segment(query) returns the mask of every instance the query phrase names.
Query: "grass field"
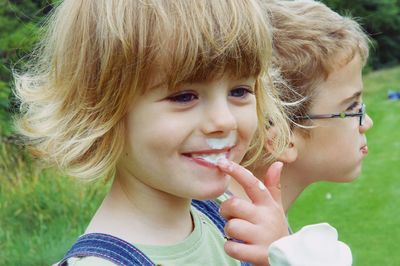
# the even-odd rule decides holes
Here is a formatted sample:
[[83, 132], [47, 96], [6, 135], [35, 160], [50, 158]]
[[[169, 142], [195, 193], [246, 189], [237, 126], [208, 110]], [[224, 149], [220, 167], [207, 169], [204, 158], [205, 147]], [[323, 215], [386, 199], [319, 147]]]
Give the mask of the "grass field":
[[[317, 184], [307, 189], [292, 209], [289, 216], [292, 227], [298, 229], [305, 224], [321, 222], [328, 222], [337, 228], [340, 234], [340, 238], [351, 246], [353, 253], [355, 266], [400, 265], [400, 255], [397, 255], [397, 247], [400, 240], [400, 215], [398, 215], [400, 206], [400, 122], [400, 101], [394, 102], [386, 100], [386, 95], [389, 88], [400, 91], [400, 67], [373, 73], [365, 77], [365, 101], [368, 106], [368, 113], [374, 118], [374, 128], [368, 133], [370, 154], [365, 160], [363, 174], [359, 179], [351, 184]], [[101, 183], [85, 186], [52, 170], [41, 171], [37, 168], [31, 166], [29, 157], [4, 139], [0, 139], [0, 265], [49, 265], [60, 259], [77, 236], [82, 233], [104, 195], [108, 184]], [[1, 128], [9, 128], [0, 124]]]

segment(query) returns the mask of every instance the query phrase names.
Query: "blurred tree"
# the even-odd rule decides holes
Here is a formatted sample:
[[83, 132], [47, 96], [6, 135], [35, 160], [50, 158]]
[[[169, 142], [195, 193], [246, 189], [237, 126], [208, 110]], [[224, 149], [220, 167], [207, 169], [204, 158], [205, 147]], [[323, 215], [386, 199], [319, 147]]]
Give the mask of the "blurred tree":
[[0, 0], [0, 80], [8, 82], [11, 77], [10, 69], [16, 61], [32, 49], [33, 45], [38, 39], [38, 28], [37, 24], [41, 22], [41, 18], [51, 10], [52, 4], [52, 0]]
[[375, 69], [383, 67], [392, 66], [400, 63], [400, 0], [354, 0], [350, 1], [344, 0], [321, 0], [327, 5], [342, 15], [350, 15], [358, 20], [373, 39], [375, 47], [371, 52], [371, 56], [369, 64]]
[[0, 0], [0, 121], [4, 123], [0, 127], [0, 133], [7, 133], [11, 130], [3, 130], [10, 127], [7, 125], [9, 120], [10, 98], [11, 96], [9, 84], [12, 78], [11, 69], [24, 63], [23, 57], [32, 50], [34, 43], [39, 39], [39, 29], [38, 25], [43, 17], [51, 10], [54, 1], [48, 0]]

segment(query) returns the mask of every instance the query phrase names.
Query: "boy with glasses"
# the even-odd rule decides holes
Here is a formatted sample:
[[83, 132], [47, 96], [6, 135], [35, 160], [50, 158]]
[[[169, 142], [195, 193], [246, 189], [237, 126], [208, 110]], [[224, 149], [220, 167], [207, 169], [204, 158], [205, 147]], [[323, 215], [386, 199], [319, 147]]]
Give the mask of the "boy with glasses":
[[[288, 105], [288, 112], [291, 119], [292, 138], [289, 147], [281, 154], [277, 155], [277, 159], [285, 163], [281, 177], [282, 197], [283, 204], [286, 211], [306, 187], [317, 181], [348, 182], [353, 181], [361, 172], [362, 160], [369, 153], [365, 134], [373, 125], [372, 119], [365, 113], [365, 105], [362, 100], [363, 87], [362, 69], [366, 62], [369, 54], [369, 39], [358, 23], [347, 17], [341, 16], [319, 2], [300, 0], [296, 1], [276, 1], [269, 4], [274, 40], [273, 63], [286, 83], [277, 83], [282, 100], [289, 103], [298, 101], [298, 105]], [[258, 175], [265, 173], [264, 167], [268, 165], [261, 161], [251, 169]], [[266, 150], [270, 149], [274, 137], [270, 135], [266, 143]]]
[[[358, 23], [351, 19], [339, 15], [320, 2], [299, 0], [297, 1], [267, 1], [273, 30], [273, 64], [277, 71], [272, 74], [275, 85], [279, 88], [281, 101], [288, 102], [287, 111], [291, 126], [292, 134], [290, 143], [284, 152], [276, 154], [272, 146], [275, 134], [273, 126], [268, 130], [269, 135], [265, 142], [266, 155], [273, 152], [278, 160], [284, 163], [281, 179], [282, 204], [286, 212], [307, 186], [319, 181], [344, 182], [353, 181], [361, 172], [362, 160], [369, 153], [365, 134], [373, 125], [372, 119], [366, 114], [365, 105], [362, 100], [363, 85], [362, 78], [362, 69], [366, 62], [369, 54], [369, 39]], [[326, 261], [318, 261], [318, 256], [304, 261], [300, 246], [290, 249], [279, 241], [272, 245], [274, 251], [269, 258], [273, 265], [328, 265]], [[233, 180], [229, 190], [237, 197], [227, 200], [221, 204], [221, 213], [233, 221], [232, 213], [243, 213], [248, 205], [239, 197], [246, 198], [242, 188]], [[248, 168], [261, 180], [271, 162], [259, 160]], [[284, 254], [288, 255], [277, 258], [275, 254]], [[238, 226], [229, 226], [237, 231]], [[274, 120], [272, 116], [270, 120], [274, 125]], [[228, 234], [235, 232], [228, 230]]]

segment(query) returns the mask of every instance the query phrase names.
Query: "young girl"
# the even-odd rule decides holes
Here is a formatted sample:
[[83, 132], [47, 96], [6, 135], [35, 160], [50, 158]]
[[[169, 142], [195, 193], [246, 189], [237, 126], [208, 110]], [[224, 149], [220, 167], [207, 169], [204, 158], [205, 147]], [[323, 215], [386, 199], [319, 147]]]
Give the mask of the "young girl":
[[16, 76], [16, 95], [20, 98], [22, 114], [17, 127], [26, 137], [34, 154], [71, 175], [88, 180], [103, 177], [114, 177], [112, 187], [87, 228], [60, 264], [65, 265], [194, 265], [239, 265], [240, 261], [230, 258], [224, 251], [223, 220], [218, 215], [216, 205], [209, 201], [195, 201], [191, 207], [192, 199], [203, 200], [216, 198], [226, 190], [230, 179], [216, 164], [223, 158], [239, 163], [249, 148], [255, 159], [263, 141], [265, 109], [261, 77], [266, 73], [270, 54], [270, 36], [264, 8], [257, 0], [217, 1], [153, 0], [131, 1], [103, 0], [66, 0], [61, 2], [50, 19], [47, 35], [36, 53], [36, 60], [27, 73]]
[[[304, 189], [311, 184], [318, 181], [347, 182], [354, 180], [360, 173], [363, 158], [369, 153], [365, 134], [372, 126], [372, 120], [366, 113], [362, 98], [363, 85], [362, 80], [362, 69], [368, 57], [368, 38], [359, 25], [353, 20], [339, 15], [320, 2], [298, 0], [300, 1], [268, 1], [273, 32], [273, 64], [280, 72], [284, 82], [276, 82], [282, 101], [299, 103], [288, 106], [288, 112], [291, 116], [292, 135], [289, 147], [282, 153], [276, 152], [271, 146], [274, 137], [278, 136], [272, 127], [266, 142], [266, 150], [275, 154], [278, 160], [284, 162], [281, 180], [282, 203], [286, 212]], [[227, 218], [232, 219], [232, 213], [242, 213], [249, 204], [236, 197], [221, 204], [221, 213]], [[257, 176], [261, 178], [270, 164], [264, 160], [260, 160], [248, 168]], [[246, 197], [241, 186], [233, 179], [230, 189], [235, 195]], [[236, 238], [237, 228], [226, 232]], [[299, 260], [296, 265], [302, 265]]]

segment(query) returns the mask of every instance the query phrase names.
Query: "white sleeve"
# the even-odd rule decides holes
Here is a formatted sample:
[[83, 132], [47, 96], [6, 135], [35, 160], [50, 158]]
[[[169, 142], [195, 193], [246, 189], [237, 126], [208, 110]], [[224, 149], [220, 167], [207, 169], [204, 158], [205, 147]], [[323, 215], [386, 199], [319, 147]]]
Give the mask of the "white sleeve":
[[320, 223], [322, 224], [308, 225], [297, 232], [291, 235], [282, 238], [272, 243], [268, 251], [269, 262], [271, 266], [304, 266], [302, 265], [313, 266], [321, 265], [328, 266], [352, 266], [352, 256], [350, 248], [344, 243], [338, 240], [338, 234], [335, 228], [326, 223]]
[[90, 256], [86, 257], [78, 258], [77, 257], [73, 257], [69, 259], [68, 258], [67, 265], [70, 266], [115, 266], [117, 265], [108, 260], [102, 258]]

